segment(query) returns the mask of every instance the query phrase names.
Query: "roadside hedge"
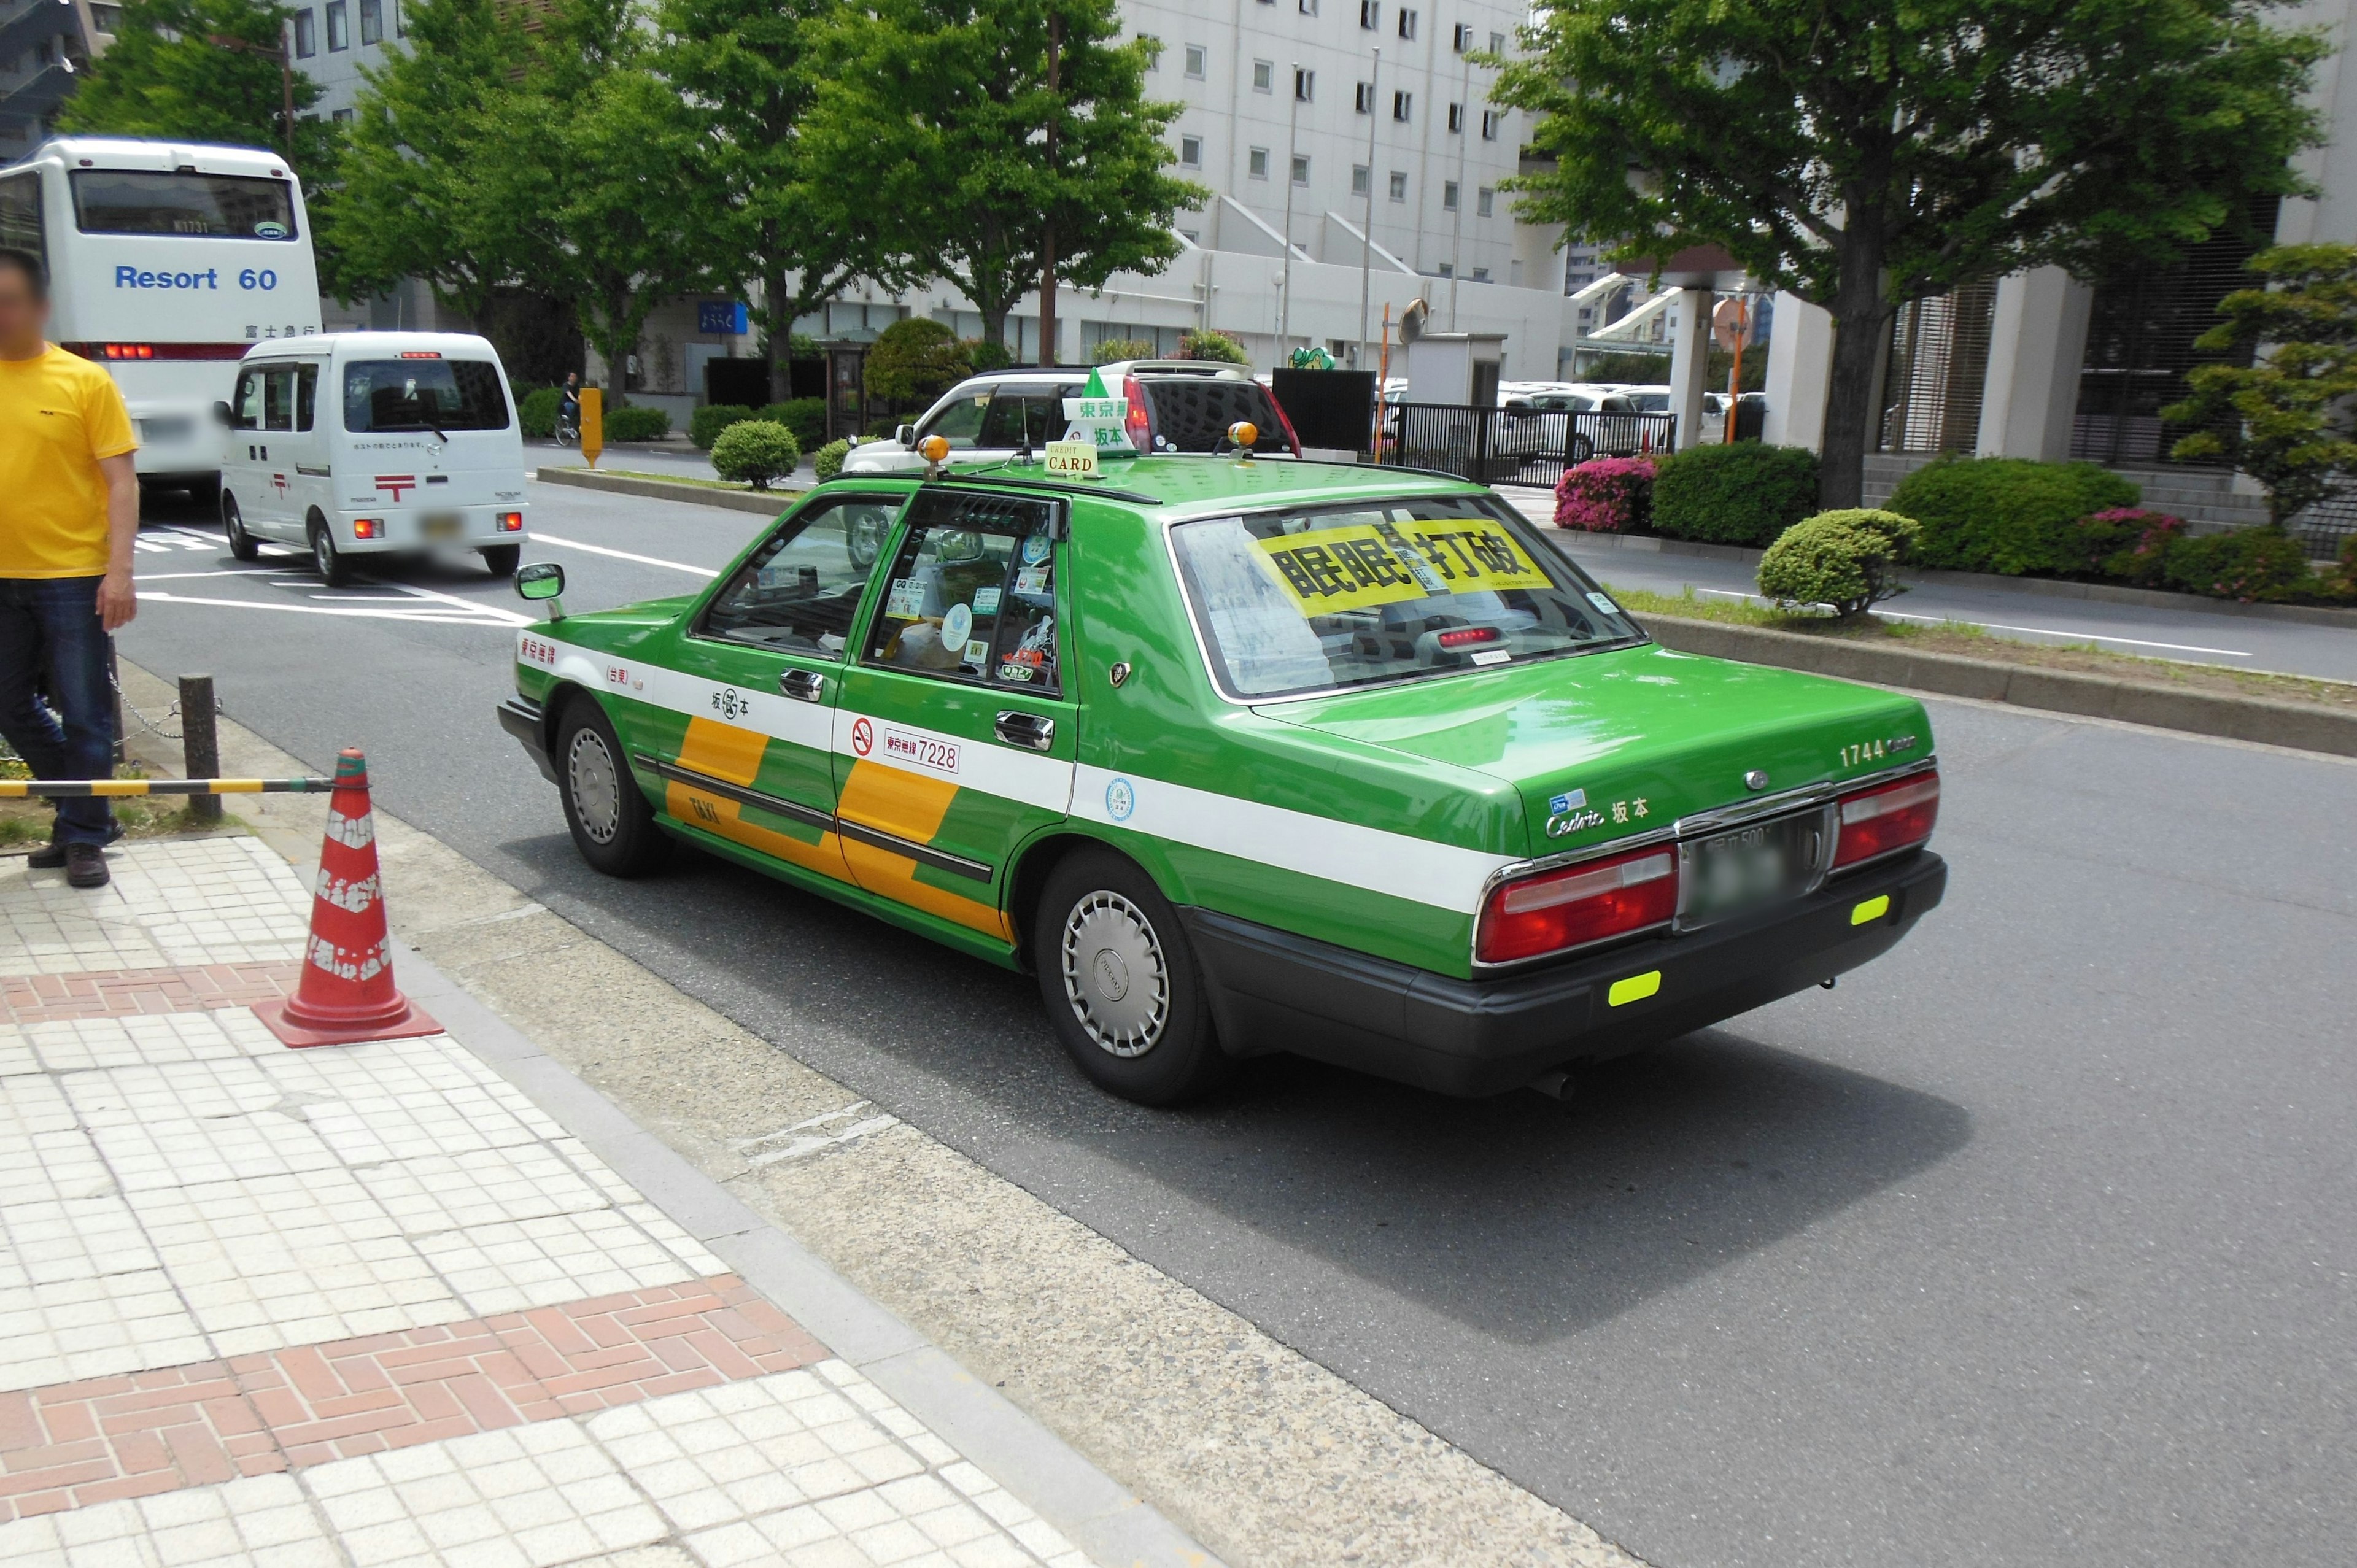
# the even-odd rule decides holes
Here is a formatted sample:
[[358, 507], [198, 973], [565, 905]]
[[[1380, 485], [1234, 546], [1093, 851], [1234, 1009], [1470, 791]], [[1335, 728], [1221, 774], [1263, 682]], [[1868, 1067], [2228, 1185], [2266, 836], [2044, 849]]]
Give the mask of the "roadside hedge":
[[603, 417], [603, 433], [607, 442], [654, 441], [667, 437], [671, 429], [671, 417], [668, 412], [660, 408], [636, 405], [625, 405], [605, 411]]
[[2277, 527], [2264, 526], [2178, 540], [2168, 551], [2163, 573], [2167, 585], [2190, 592], [2249, 602], [2283, 600], [2311, 587], [2313, 577], [2303, 544]]
[[555, 387], [544, 387], [527, 393], [518, 403], [517, 414], [520, 430], [524, 436], [545, 439], [554, 436], [556, 417], [561, 404], [561, 391]]
[[783, 424], [793, 433], [801, 448], [806, 451], [824, 442], [827, 408], [825, 398], [808, 397], [770, 403], [760, 410], [755, 417]]
[[2078, 520], [2108, 510], [2136, 508], [2142, 493], [2135, 484], [2090, 462], [2058, 464], [2015, 458], [1943, 458], [1905, 477], [1886, 504], [1889, 510], [1916, 521], [1921, 528], [1914, 563], [1926, 567], [2017, 575], [2066, 574], [2085, 569]]
[[1770, 545], [1786, 530], [1808, 516], [1816, 500], [1819, 459], [1810, 449], [1745, 442], [1693, 446], [1658, 463], [1652, 493], [1652, 521], [1654, 532], [1669, 537], [1753, 547]]
[[813, 472], [818, 482], [824, 482], [838, 476], [852, 446], [848, 439], [839, 438], [819, 447], [813, 456]]
[[729, 425], [756, 417], [754, 410], [746, 405], [716, 404], [701, 405], [693, 412], [690, 418], [689, 434], [692, 444], [701, 450], [709, 451], [720, 433]]
[[1842, 619], [1862, 615], [1874, 604], [1905, 591], [1896, 579], [1895, 570], [1921, 533], [1917, 521], [1891, 511], [1869, 509], [1848, 509], [1821, 512], [1787, 529], [1768, 549], [1759, 564], [1758, 584], [1762, 595], [1785, 605], [1829, 607]]

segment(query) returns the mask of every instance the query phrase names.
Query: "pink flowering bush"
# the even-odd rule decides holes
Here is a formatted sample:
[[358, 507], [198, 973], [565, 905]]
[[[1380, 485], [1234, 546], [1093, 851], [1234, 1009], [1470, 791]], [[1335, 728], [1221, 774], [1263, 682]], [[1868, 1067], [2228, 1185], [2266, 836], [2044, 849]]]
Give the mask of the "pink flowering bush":
[[1555, 521], [1557, 527], [1586, 532], [1623, 533], [1644, 531], [1650, 524], [1652, 484], [1657, 465], [1648, 457], [1606, 457], [1588, 460], [1567, 468], [1557, 487]]
[[2186, 534], [2186, 521], [2173, 515], [2139, 508], [2114, 508], [2088, 514], [2078, 521], [2077, 529], [2083, 571], [2144, 587], [2158, 587], [2162, 584], [2168, 553]]

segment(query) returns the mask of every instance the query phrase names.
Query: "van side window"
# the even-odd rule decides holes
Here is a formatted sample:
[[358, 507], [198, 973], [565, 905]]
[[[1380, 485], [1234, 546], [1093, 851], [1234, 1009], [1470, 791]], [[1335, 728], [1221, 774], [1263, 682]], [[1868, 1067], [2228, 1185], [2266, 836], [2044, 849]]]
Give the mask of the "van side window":
[[263, 429], [264, 371], [262, 367], [249, 367], [240, 371], [233, 403], [236, 428], [247, 430]]
[[311, 432], [314, 427], [317, 390], [321, 368], [316, 362], [303, 362], [296, 368], [296, 429], [301, 432]]
[[268, 430], [291, 432], [296, 428], [294, 413], [295, 368], [291, 365], [272, 366], [264, 374], [263, 397], [264, 426]]

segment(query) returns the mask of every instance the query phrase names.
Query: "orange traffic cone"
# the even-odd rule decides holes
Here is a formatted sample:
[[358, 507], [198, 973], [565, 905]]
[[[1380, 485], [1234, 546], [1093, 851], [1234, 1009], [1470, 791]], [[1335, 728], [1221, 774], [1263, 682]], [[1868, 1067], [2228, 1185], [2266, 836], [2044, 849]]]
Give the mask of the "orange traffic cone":
[[440, 1033], [440, 1026], [400, 993], [394, 983], [364, 756], [357, 747], [339, 754], [326, 829], [308, 940], [296, 993], [282, 1001], [256, 1004], [253, 1009], [265, 1026], [290, 1047], [356, 1043]]

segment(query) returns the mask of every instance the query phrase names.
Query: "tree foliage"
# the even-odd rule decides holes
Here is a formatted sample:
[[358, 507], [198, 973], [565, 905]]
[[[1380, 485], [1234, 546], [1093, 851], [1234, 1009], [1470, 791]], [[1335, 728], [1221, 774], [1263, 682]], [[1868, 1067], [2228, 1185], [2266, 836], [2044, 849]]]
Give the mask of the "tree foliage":
[[320, 97], [320, 87], [297, 70], [294, 80], [294, 145], [288, 148], [280, 61], [214, 41], [230, 38], [258, 50], [284, 48], [287, 8], [266, 0], [127, 0], [111, 46], [96, 59], [57, 117], [60, 133], [164, 138], [270, 148], [290, 154], [307, 184], [330, 168], [336, 133], [331, 124], [298, 118]]
[[1573, 237], [1616, 242], [1624, 261], [1707, 244], [1726, 247], [1755, 279], [1829, 309], [1837, 322], [1820, 497], [1828, 507], [1853, 506], [1859, 491], [1880, 346], [1898, 306], [1966, 283], [2054, 263], [2085, 277], [2122, 263], [2166, 258], [2236, 220], [2251, 196], [2298, 188], [2287, 159], [2316, 137], [2316, 117], [2299, 96], [2325, 47], [2319, 35], [2272, 29], [2251, 0], [1541, 0], [1525, 59], [1505, 65], [1494, 97], [1538, 116], [1530, 139], [1554, 164], [1516, 182], [1527, 220], [1566, 223]]
[[2357, 489], [2357, 245], [2312, 244], [2271, 248], [2247, 263], [2266, 285], [2229, 293], [2220, 304], [2225, 321], [2196, 341], [2204, 351], [2266, 349], [2254, 363], [2202, 365], [2189, 374], [2192, 396], [2163, 413], [2172, 422], [2206, 426], [2175, 444], [2178, 459], [2222, 457], [2266, 487], [2271, 521], [2280, 526], [2305, 509]]
[[[1043, 241], [1052, 230], [1059, 277], [1080, 287], [1099, 285], [1118, 269], [1156, 274], [1179, 252], [1171, 223], [1178, 209], [1200, 203], [1208, 193], [1164, 172], [1174, 157], [1163, 136], [1180, 106], [1143, 97], [1150, 42], [1129, 40], [1115, 0], [878, 0], [834, 10], [821, 30], [822, 75], [801, 135], [809, 161], [805, 190], [821, 208], [813, 221], [870, 225], [881, 257], [894, 258], [910, 277], [939, 276], [957, 285], [982, 316], [984, 341], [1002, 346], [1011, 306], [1039, 284]], [[1055, 88], [1047, 85], [1051, 23], [1060, 34]]]

